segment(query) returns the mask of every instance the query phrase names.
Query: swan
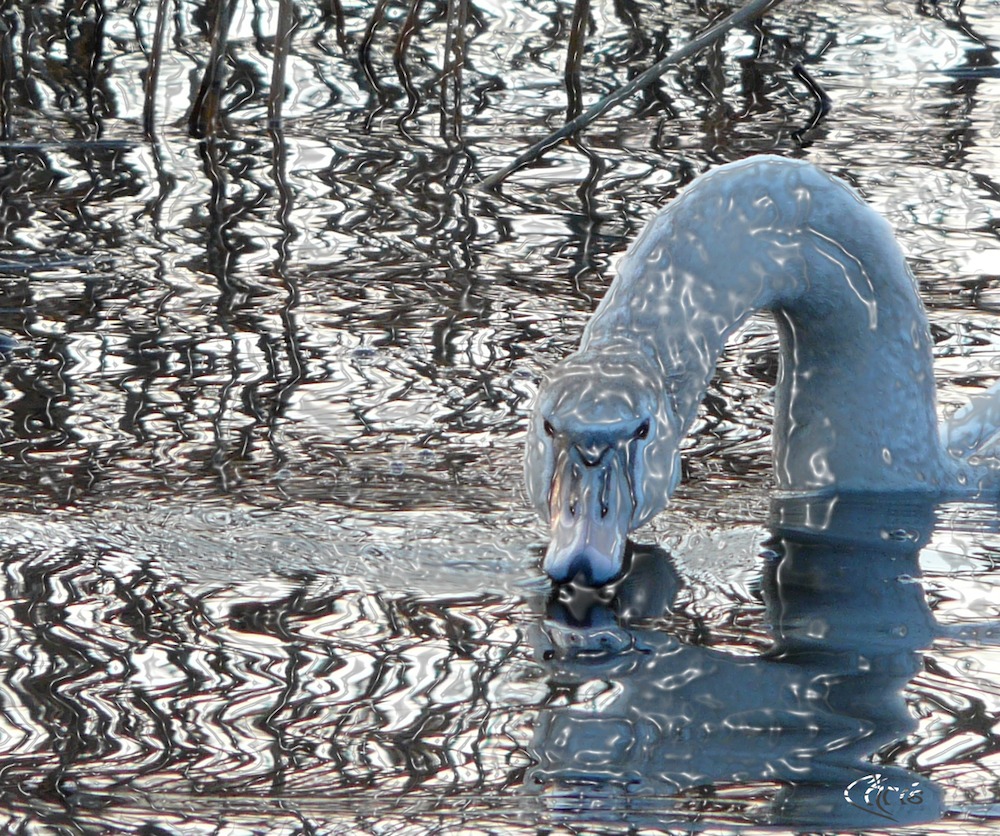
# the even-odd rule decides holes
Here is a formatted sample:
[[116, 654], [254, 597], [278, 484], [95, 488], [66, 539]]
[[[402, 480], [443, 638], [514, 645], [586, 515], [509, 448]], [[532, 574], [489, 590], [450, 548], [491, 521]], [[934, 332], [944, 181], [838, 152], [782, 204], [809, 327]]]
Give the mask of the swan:
[[542, 567], [557, 583], [581, 579], [597, 587], [621, 574], [627, 535], [663, 510], [680, 477], [678, 446], [695, 418], [728, 337], [755, 311], [770, 311], [778, 329], [780, 368], [775, 393], [772, 445], [776, 486], [782, 492], [951, 492], [982, 487], [990, 472], [983, 456], [997, 446], [1000, 396], [994, 388], [938, 428], [931, 335], [913, 277], [888, 223], [846, 184], [807, 162], [766, 155], [723, 165], [701, 176], [649, 222], [620, 262], [617, 275], [583, 332], [579, 349], [545, 375], [530, 416], [525, 455], [527, 495], [549, 526], [550, 539]]

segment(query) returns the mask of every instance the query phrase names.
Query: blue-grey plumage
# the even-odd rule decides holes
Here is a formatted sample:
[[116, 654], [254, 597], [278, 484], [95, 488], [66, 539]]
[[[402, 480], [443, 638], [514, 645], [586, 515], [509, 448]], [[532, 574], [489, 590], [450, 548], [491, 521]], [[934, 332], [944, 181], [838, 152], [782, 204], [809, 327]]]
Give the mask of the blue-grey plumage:
[[776, 389], [773, 445], [776, 485], [782, 491], [948, 492], [981, 489], [991, 470], [982, 455], [998, 426], [985, 427], [1000, 410], [1000, 394], [992, 390], [939, 430], [929, 326], [909, 268], [887, 222], [842, 181], [805, 162], [761, 155], [705, 173], [649, 222], [622, 259], [615, 280], [584, 331], [579, 350], [549, 372], [540, 390], [530, 424], [524, 467], [529, 495], [552, 531], [543, 568], [558, 582], [582, 577], [591, 584], [603, 584], [621, 573], [627, 535], [663, 509], [679, 478], [678, 446], [693, 422], [728, 337], [755, 311], [771, 311], [778, 327], [780, 368]]

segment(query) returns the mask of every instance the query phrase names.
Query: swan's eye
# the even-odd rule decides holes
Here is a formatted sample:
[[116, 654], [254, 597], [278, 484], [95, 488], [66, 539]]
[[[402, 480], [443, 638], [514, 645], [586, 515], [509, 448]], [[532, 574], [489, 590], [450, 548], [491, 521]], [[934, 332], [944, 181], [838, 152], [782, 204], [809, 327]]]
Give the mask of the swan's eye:
[[649, 433], [650, 423], [647, 418], [637, 429], [634, 436], [636, 439], [643, 440], [647, 438]]
[[555, 430], [551, 423], [546, 419], [543, 423], [543, 428], [546, 435], [553, 438], [555, 434]]

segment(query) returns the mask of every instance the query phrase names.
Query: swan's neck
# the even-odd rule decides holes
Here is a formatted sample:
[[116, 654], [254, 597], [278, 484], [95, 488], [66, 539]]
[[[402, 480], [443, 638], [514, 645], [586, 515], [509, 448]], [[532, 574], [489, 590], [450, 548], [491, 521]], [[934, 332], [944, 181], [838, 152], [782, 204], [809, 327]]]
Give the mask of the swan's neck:
[[778, 487], [790, 490], [840, 489], [863, 490], [936, 489], [945, 475], [937, 430], [930, 334], [909, 270], [886, 222], [847, 187], [810, 166], [759, 157], [705, 177], [653, 221], [623, 259], [618, 278], [586, 330], [583, 349], [630, 340], [660, 364], [685, 432], [691, 426], [728, 337], [754, 310], [772, 311], [779, 329], [781, 369], [776, 393], [774, 443]]

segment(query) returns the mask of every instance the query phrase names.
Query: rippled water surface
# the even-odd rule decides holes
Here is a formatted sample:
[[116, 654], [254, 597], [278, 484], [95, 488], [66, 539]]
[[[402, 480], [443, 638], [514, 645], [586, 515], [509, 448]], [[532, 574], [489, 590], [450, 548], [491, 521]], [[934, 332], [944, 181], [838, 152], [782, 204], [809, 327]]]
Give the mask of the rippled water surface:
[[[809, 159], [850, 180], [897, 230], [931, 313], [943, 413], [998, 377], [1000, 288], [1000, 3], [784, 2], [752, 30], [739, 30], [490, 193], [475, 186], [532, 142], [690, 38], [725, 7], [687, 2], [278, 3], [94, 2], [0, 4], [0, 483], [3, 602], [0, 614], [0, 820], [10, 833], [512, 834], [910, 828], [919, 833], [989, 832], [1000, 814], [1000, 532], [994, 503], [782, 502], [770, 497], [768, 392], [776, 377], [776, 337], [764, 319], [750, 321], [724, 360], [686, 450], [685, 481], [669, 511], [640, 533], [630, 576], [605, 594], [554, 597], [538, 566], [545, 535], [522, 495], [520, 461], [527, 411], [541, 371], [571, 350], [628, 240], [679, 188], [712, 165], [764, 151]], [[817, 122], [815, 96], [792, 68], [799, 62], [827, 93], [833, 109]]]

